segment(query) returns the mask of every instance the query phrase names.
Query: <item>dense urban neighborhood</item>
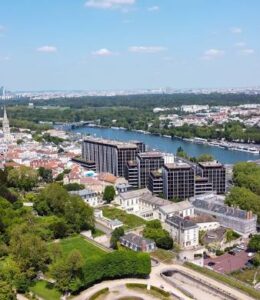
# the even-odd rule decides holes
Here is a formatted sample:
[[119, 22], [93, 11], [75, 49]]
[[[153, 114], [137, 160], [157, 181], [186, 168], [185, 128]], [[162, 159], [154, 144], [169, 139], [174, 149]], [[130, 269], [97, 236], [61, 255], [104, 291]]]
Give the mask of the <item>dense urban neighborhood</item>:
[[[258, 234], [260, 213], [260, 165], [256, 162], [242, 162], [228, 167], [206, 154], [191, 160], [181, 148], [174, 154], [149, 149], [142, 141], [122, 141], [79, 135], [60, 126], [45, 130], [9, 127], [8, 110], [4, 106], [0, 139], [0, 199], [1, 203], [0, 220], [0, 283], [7, 296], [2, 299], [15, 299], [17, 293], [29, 298], [57, 299], [74, 295], [104, 280], [128, 278], [140, 278], [135, 281], [125, 281], [125, 289], [142, 289], [149, 294], [147, 287], [149, 273], [154, 296], [163, 295], [168, 299], [189, 299], [193, 295], [207, 297], [196, 286], [206, 284], [209, 294], [214, 293], [217, 299], [233, 299], [259, 298], [260, 239]], [[210, 282], [202, 278], [206, 275], [235, 288], [228, 294], [218, 284], [214, 292]], [[245, 296], [236, 297], [236, 289]], [[188, 287], [190, 283], [195, 287], [191, 291]], [[202, 282], [195, 283], [197, 275]], [[108, 285], [102, 293], [108, 293]], [[193, 278], [192, 272], [199, 272]], [[181, 263], [184, 269], [178, 269]], [[151, 279], [159, 275], [158, 280]]]

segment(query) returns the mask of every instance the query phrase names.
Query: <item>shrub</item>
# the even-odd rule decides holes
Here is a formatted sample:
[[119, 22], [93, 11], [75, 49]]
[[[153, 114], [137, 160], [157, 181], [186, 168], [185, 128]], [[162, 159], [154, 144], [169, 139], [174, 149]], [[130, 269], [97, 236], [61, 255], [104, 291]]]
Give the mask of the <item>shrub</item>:
[[86, 262], [83, 268], [83, 283], [84, 287], [88, 287], [94, 284], [103, 280], [123, 278], [129, 277], [136, 278], [143, 278], [147, 277], [150, 273], [151, 269], [151, 263], [149, 255], [145, 253], [137, 253], [130, 251], [117, 251], [112, 253], [107, 254], [102, 257], [91, 260]]

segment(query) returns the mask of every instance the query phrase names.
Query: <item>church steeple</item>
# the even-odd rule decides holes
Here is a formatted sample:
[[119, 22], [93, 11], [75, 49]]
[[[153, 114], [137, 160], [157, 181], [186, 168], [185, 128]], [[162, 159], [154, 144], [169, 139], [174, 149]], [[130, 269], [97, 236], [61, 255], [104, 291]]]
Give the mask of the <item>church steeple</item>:
[[3, 124], [2, 122], [3, 127], [3, 131], [4, 139], [6, 142], [10, 142], [12, 139], [12, 135], [11, 137], [10, 130], [9, 121], [7, 115], [6, 108], [4, 105], [4, 109]]

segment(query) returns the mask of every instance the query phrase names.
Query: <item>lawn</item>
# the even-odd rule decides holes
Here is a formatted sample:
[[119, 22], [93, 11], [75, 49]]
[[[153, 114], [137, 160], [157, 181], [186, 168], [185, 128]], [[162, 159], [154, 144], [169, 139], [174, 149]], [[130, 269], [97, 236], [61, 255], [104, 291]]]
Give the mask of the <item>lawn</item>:
[[111, 219], [117, 219], [124, 223], [124, 228], [127, 229], [132, 229], [143, 225], [147, 222], [146, 221], [139, 217], [132, 214], [129, 214], [122, 210], [114, 207], [104, 206], [102, 209], [104, 217]]
[[95, 229], [92, 233], [93, 238], [99, 237], [100, 236], [105, 235], [105, 233], [99, 229], [95, 228]]
[[[230, 275], [235, 278], [248, 284], [252, 285], [253, 283], [254, 278], [256, 271], [256, 269], [254, 268], [252, 269], [241, 270], [231, 273]], [[256, 278], [257, 282], [260, 282], [260, 271], [259, 269]]]
[[173, 259], [175, 258], [175, 254], [171, 251], [169, 251], [162, 249], [159, 249], [155, 250], [155, 251], [151, 253], [151, 257], [156, 259], [167, 264], [171, 264]]
[[105, 252], [99, 248], [92, 244], [83, 237], [78, 235], [76, 236], [67, 238], [60, 241], [60, 245], [61, 245], [64, 256], [67, 256], [71, 251], [76, 249], [76, 250], [80, 251], [81, 254], [85, 261], [96, 257], [104, 256], [103, 255], [107, 253]]
[[59, 300], [61, 296], [61, 294], [58, 290], [53, 287], [53, 285], [45, 281], [41, 280], [42, 281], [37, 281], [34, 285], [30, 287], [30, 291], [31, 291], [39, 297], [45, 300]]

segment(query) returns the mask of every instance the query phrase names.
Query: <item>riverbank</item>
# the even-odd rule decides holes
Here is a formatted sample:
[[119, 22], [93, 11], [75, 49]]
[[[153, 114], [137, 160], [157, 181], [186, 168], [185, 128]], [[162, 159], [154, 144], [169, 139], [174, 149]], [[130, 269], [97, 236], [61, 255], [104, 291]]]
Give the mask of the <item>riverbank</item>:
[[[256, 144], [249, 143], [233, 142], [229, 142], [225, 140], [221, 140], [213, 139], [208, 140], [203, 138], [196, 137], [192, 138], [185, 138], [177, 136], [171, 137], [173, 136], [152, 133], [148, 131], [140, 130], [136, 129], [128, 130], [127, 128], [121, 127], [117, 127], [113, 126], [109, 127], [102, 126], [100, 125], [90, 124], [86, 126], [82, 126], [81, 128], [88, 127], [95, 128], [93, 127], [100, 128], [109, 128], [115, 130], [121, 130], [126, 131], [135, 132], [147, 135], [151, 135], [163, 137], [171, 139], [181, 139], [181, 140], [193, 143], [200, 144], [227, 149], [233, 151], [238, 151], [250, 153], [255, 155], [259, 155], [260, 153], [260, 145]], [[81, 127], [77, 127], [76, 129], [80, 128]]]
[[198, 156], [205, 153], [210, 154], [217, 160], [225, 164], [232, 164], [240, 161], [244, 161], [255, 160], [260, 159], [260, 155], [242, 151], [234, 151], [225, 147], [220, 147], [216, 145], [210, 145], [207, 143], [198, 143], [183, 139], [179, 137], [173, 137], [156, 135], [138, 130], [128, 130], [120, 128], [111, 128], [92, 125], [90, 126], [83, 127], [72, 130], [74, 132], [84, 134], [89, 134], [94, 136], [99, 137], [124, 141], [139, 140], [145, 143], [150, 149], [154, 149], [158, 150], [162, 152], [176, 154], [178, 148], [182, 147], [187, 154], [191, 157]]

